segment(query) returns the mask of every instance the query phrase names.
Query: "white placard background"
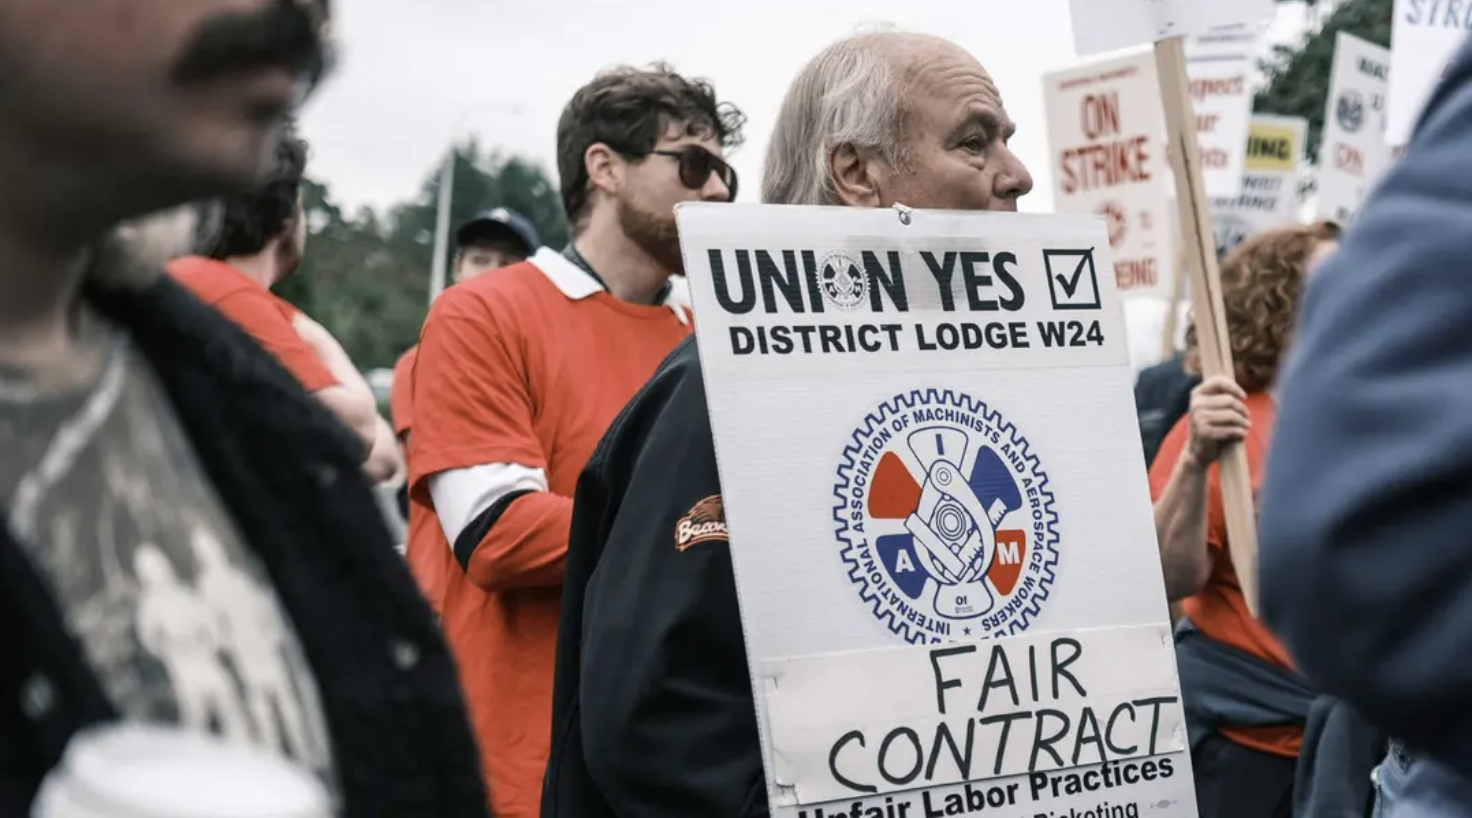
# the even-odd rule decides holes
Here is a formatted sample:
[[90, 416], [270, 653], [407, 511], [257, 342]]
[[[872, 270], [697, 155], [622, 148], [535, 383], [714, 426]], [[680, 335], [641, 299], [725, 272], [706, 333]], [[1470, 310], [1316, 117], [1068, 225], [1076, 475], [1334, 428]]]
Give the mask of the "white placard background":
[[[958, 390], [986, 403], [1025, 438], [1053, 492], [1059, 558], [1046, 599], [1025, 634], [1152, 626], [1168, 631], [1167, 610], [1138, 432], [1119, 298], [1107, 275], [1110, 257], [1102, 221], [1087, 217], [916, 211], [908, 225], [892, 210], [693, 204], [676, 209], [692, 294], [742, 614], [769, 777], [773, 768], [762, 668], [777, 660], [904, 646], [906, 642], [873, 612], [850, 576], [834, 517], [835, 493], [846, 450], [870, 413], [909, 390]], [[795, 314], [784, 303], [774, 315], [757, 308], [737, 316], [719, 306], [709, 253], [721, 253], [727, 277], [735, 278], [737, 249], [783, 251], [901, 254], [910, 311], [873, 313], [866, 302], [855, 309]], [[918, 256], [920, 250], [1014, 252], [1026, 303], [1020, 312], [983, 311], [942, 313], [935, 283]], [[918, 322], [933, 334], [939, 322], [1098, 321], [1104, 343], [1083, 348], [1045, 349], [1032, 330], [1033, 349], [916, 352], [912, 328]], [[731, 332], [795, 324], [850, 326], [884, 323], [903, 325], [901, 352], [736, 355]], [[1104, 797], [1138, 802], [1143, 815], [1195, 816], [1188, 757], [1176, 753], [1176, 776], [1114, 792], [1019, 804], [1018, 814], [1095, 808]], [[1043, 249], [1093, 249], [1096, 270], [1098, 310], [1054, 309]], [[814, 811], [774, 806], [774, 816], [815, 818]], [[848, 695], [862, 701], [863, 683], [857, 679]]]
[[1245, 164], [1242, 194], [1231, 199], [1213, 200], [1211, 204], [1218, 248], [1230, 250], [1246, 238], [1267, 229], [1296, 222], [1299, 202], [1298, 188], [1303, 166], [1303, 152], [1309, 123], [1303, 118], [1257, 114], [1252, 117], [1248, 138], [1276, 139], [1287, 138], [1291, 160], [1260, 157], [1254, 157], [1250, 146]]
[[1429, 3], [1424, 0], [1395, 0], [1393, 12], [1391, 69], [1389, 81], [1389, 100], [1386, 139], [1391, 146], [1404, 145], [1408, 140], [1423, 107], [1457, 49], [1466, 38], [1467, 27], [1472, 24], [1472, 10], [1464, 4]]
[[1252, 105], [1252, 82], [1258, 27], [1243, 25], [1215, 31], [1187, 41], [1186, 52], [1193, 108], [1198, 125], [1197, 134], [1201, 156], [1203, 182], [1208, 197], [1233, 197], [1240, 192], [1247, 133]]
[[1391, 54], [1389, 50], [1344, 32], [1338, 32], [1329, 92], [1327, 99], [1317, 180], [1318, 196], [1316, 207], [1319, 218], [1347, 221], [1351, 219], [1368, 191], [1388, 166], [1389, 152], [1385, 137]]

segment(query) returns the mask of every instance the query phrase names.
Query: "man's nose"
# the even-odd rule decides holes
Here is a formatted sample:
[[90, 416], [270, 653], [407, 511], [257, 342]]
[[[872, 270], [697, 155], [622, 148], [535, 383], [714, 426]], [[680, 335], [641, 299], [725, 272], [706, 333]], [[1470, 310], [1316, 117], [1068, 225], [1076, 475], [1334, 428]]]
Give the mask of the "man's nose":
[[1034, 184], [1033, 178], [1019, 158], [1009, 150], [1006, 150], [1004, 163], [995, 176], [993, 194], [997, 199], [1014, 202], [1032, 191]]
[[702, 201], [723, 203], [732, 201], [731, 191], [719, 173], [712, 171], [700, 191], [700, 197]]

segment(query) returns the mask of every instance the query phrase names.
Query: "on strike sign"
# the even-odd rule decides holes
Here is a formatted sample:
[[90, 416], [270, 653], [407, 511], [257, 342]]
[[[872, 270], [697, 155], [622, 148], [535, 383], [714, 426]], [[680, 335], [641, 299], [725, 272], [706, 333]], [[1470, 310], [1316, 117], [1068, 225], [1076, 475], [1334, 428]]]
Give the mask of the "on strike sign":
[[1098, 215], [1106, 221], [1117, 287], [1127, 294], [1170, 298], [1174, 252], [1172, 232], [1171, 180], [1165, 148], [1164, 121], [1154, 62], [1149, 52], [1047, 75], [1044, 79], [1050, 146], [1054, 161], [1055, 209], [1061, 213]]
[[1103, 224], [1091, 217], [840, 208], [692, 204], [676, 210], [692, 295], [772, 812], [775, 818], [938, 818], [942, 816], [1195, 816], [1191, 767], [1137, 425], [1119, 296], [1108, 272], [1112, 260]]

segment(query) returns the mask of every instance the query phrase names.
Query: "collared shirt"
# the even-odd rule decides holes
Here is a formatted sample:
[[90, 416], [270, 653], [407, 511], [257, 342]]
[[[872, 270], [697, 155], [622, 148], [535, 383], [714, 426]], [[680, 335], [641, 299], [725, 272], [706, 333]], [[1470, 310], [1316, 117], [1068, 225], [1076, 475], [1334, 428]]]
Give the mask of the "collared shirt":
[[531, 260], [458, 284], [436, 300], [423, 332], [414, 372], [413, 430], [410, 436], [411, 534], [408, 555], [416, 577], [442, 615], [470, 699], [494, 815], [536, 816], [548, 748], [553, 659], [573, 490], [580, 472], [610, 423], [691, 327], [678, 282], [661, 306], [634, 304], [613, 297], [598, 280], [557, 251], [542, 249]]

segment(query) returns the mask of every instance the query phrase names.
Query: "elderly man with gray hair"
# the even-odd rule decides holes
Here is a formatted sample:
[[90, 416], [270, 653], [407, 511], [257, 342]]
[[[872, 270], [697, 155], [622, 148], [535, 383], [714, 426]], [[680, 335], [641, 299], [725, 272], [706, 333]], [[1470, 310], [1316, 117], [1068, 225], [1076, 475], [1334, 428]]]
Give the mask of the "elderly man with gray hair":
[[[554, 688], [553, 744], [543, 794], [543, 818], [600, 818], [619, 815], [720, 818], [769, 814], [751, 685], [745, 653], [701, 369], [693, 337], [680, 345], [610, 429], [580, 478], [574, 502]], [[826, 48], [801, 71], [787, 94], [768, 150], [762, 192], [766, 203], [1013, 211], [1033, 181], [1007, 144], [1015, 128], [989, 75], [968, 52], [941, 38], [885, 31], [858, 35]]]

